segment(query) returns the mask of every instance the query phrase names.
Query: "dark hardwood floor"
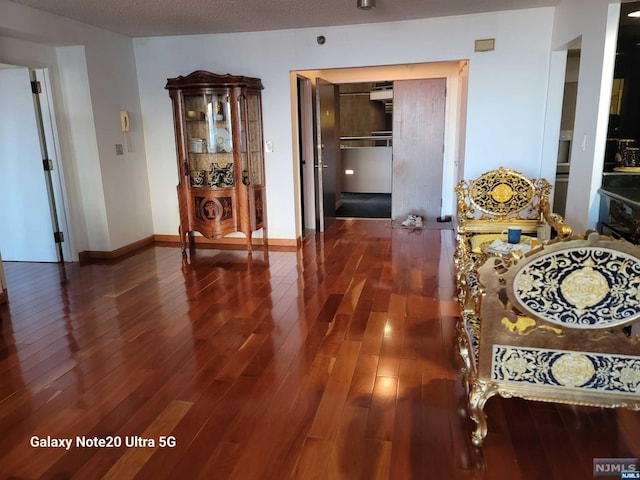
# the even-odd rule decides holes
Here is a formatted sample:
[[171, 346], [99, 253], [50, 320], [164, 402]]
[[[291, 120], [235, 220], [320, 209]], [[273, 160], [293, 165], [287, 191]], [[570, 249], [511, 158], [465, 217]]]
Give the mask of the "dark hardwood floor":
[[[298, 252], [257, 252], [201, 250], [186, 264], [178, 248], [152, 247], [117, 262], [92, 265], [5, 263], [11, 303], [0, 306], [0, 478], [89, 479], [366, 479], [591, 479], [593, 457], [640, 457], [640, 413], [493, 398], [488, 402], [489, 432], [482, 452], [472, 448], [469, 439], [470, 423], [464, 412], [464, 393], [455, 345], [456, 307], [452, 277], [453, 231], [392, 229], [390, 220], [337, 220], [325, 235], [309, 235]], [[31, 445], [36, 437], [39, 441], [71, 439], [70, 449]], [[91, 446], [99, 442], [112, 442], [112, 446]]]

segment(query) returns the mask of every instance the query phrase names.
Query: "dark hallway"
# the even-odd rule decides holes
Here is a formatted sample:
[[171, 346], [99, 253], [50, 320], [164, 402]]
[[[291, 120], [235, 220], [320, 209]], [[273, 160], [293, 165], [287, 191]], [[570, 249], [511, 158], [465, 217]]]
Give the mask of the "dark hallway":
[[340, 208], [336, 211], [337, 217], [364, 218], [391, 218], [391, 193], [342, 193], [341, 198], [342, 203]]

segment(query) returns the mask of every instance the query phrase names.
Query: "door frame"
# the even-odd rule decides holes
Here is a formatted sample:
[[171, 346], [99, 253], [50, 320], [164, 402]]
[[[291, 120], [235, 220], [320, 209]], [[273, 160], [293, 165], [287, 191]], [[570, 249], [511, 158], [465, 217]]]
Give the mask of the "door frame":
[[68, 190], [66, 184], [56, 115], [53, 88], [50, 73], [48, 68], [29, 67], [35, 73], [37, 80], [41, 82], [42, 92], [40, 99], [42, 110], [42, 120], [49, 158], [53, 164], [51, 175], [53, 199], [55, 203], [59, 230], [64, 233], [64, 240], [61, 244], [61, 253], [65, 262], [75, 261], [75, 244], [68, 200]]
[[450, 215], [455, 216], [455, 208], [456, 202], [454, 189], [458, 179], [462, 177], [464, 166], [464, 148], [466, 132], [466, 124], [468, 77], [468, 59], [427, 63], [375, 66], [358, 66], [330, 69], [302, 69], [290, 71], [290, 81], [293, 146], [294, 190], [297, 194], [296, 217], [296, 237], [301, 238], [302, 233], [301, 210], [309, 211], [305, 196], [300, 194], [301, 176], [300, 161], [301, 155], [299, 139], [308, 134], [300, 130], [298, 111], [303, 115], [312, 107], [303, 96], [298, 97], [298, 77], [309, 79], [320, 76], [334, 84], [374, 82], [415, 79], [446, 78], [447, 95], [445, 101], [445, 146], [442, 181], [443, 203], [441, 209], [441, 216]]
[[73, 260], [73, 231], [72, 233], [61, 157], [61, 153], [57, 126], [55, 118], [54, 102], [49, 72], [48, 68], [30, 68], [30, 76], [41, 84], [41, 91], [37, 106], [34, 98], [34, 108], [39, 109], [42, 148], [44, 153], [51, 162], [53, 167], [48, 173], [48, 179], [50, 191], [50, 200], [52, 212], [52, 220], [58, 231], [63, 233], [65, 239], [58, 244], [60, 260], [69, 262]]
[[319, 230], [319, 213], [315, 195], [315, 176], [316, 170], [314, 166], [315, 146], [314, 135], [315, 129], [314, 125], [313, 104], [314, 106], [312, 79], [300, 75], [296, 75], [298, 99], [297, 103], [298, 117], [296, 124], [298, 128], [298, 160], [295, 164], [299, 165], [298, 174], [301, 200], [300, 211], [301, 230]]

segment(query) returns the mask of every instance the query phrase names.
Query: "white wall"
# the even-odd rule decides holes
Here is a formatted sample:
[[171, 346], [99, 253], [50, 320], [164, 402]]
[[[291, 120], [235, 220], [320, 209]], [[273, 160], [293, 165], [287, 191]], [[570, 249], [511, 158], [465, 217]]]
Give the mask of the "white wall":
[[[341, 149], [341, 156], [338, 168], [339, 174], [342, 178], [342, 187], [340, 191], [354, 193], [392, 193], [392, 147], [381, 147], [358, 147]], [[352, 174], [345, 174], [346, 169], [354, 170]]]
[[[75, 238], [79, 251], [87, 250], [102, 251], [110, 251], [109, 232], [104, 195], [102, 172], [100, 166], [97, 140], [86, 61], [86, 56], [84, 46], [57, 48], [57, 59], [60, 70], [60, 78], [61, 88], [67, 91], [60, 96], [62, 124], [67, 135], [63, 157], [67, 159], [66, 171], [72, 185], [73, 197], [77, 203], [79, 212], [74, 219]], [[73, 87], [72, 95], [68, 90]]]
[[[556, 9], [553, 33], [552, 49], [556, 51], [566, 50], [567, 46], [576, 41], [580, 41], [581, 51], [576, 110], [571, 156], [571, 165], [565, 219], [574, 229], [575, 233], [583, 233], [587, 228], [596, 228], [600, 198], [597, 191], [601, 184], [608, 120], [609, 106], [614, 66], [620, 5], [616, 3], [609, 4], [602, 0], [562, 0]], [[554, 70], [564, 69], [564, 62], [556, 62]], [[553, 130], [548, 130], [549, 138], [554, 136]], [[555, 144], [557, 150], [557, 138]]]
[[[86, 48], [87, 60], [87, 70], [89, 77], [93, 110], [97, 135], [97, 141], [109, 233], [109, 250], [113, 250], [153, 234], [147, 165], [144, 145], [141, 107], [139, 99], [135, 60], [131, 39], [118, 36], [110, 41], [87, 44]], [[130, 122], [130, 131], [125, 134], [121, 131], [120, 110], [128, 110]], [[124, 156], [116, 155], [115, 144], [124, 144]]]
[[[186, 74], [198, 69], [260, 77], [263, 81], [264, 137], [273, 142], [275, 152], [266, 154], [266, 174], [269, 235], [275, 238], [291, 239], [296, 237], [294, 183], [298, 177], [292, 153], [291, 87], [289, 75], [291, 71], [379, 65], [394, 65], [469, 59], [465, 177], [472, 177], [489, 168], [505, 165], [535, 176], [540, 168], [553, 13], [553, 8], [534, 9], [367, 25], [301, 29], [253, 33], [148, 38], [134, 40], [150, 178], [154, 231], [159, 234], [175, 234], [178, 222], [177, 198], [175, 194], [176, 176], [175, 145], [170, 102], [164, 87], [167, 78]], [[495, 37], [497, 46], [494, 52], [474, 53], [474, 40]], [[316, 44], [318, 34], [327, 37], [324, 45]]]

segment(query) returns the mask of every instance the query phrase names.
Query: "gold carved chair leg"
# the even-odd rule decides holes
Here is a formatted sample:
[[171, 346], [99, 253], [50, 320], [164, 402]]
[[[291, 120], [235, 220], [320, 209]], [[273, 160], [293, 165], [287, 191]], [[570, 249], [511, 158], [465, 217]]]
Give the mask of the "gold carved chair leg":
[[481, 447], [487, 434], [487, 418], [484, 409], [487, 400], [497, 393], [497, 385], [477, 379], [473, 382], [469, 397], [469, 401], [470, 415], [472, 419], [476, 424], [476, 428], [472, 434], [472, 442], [474, 446]]

